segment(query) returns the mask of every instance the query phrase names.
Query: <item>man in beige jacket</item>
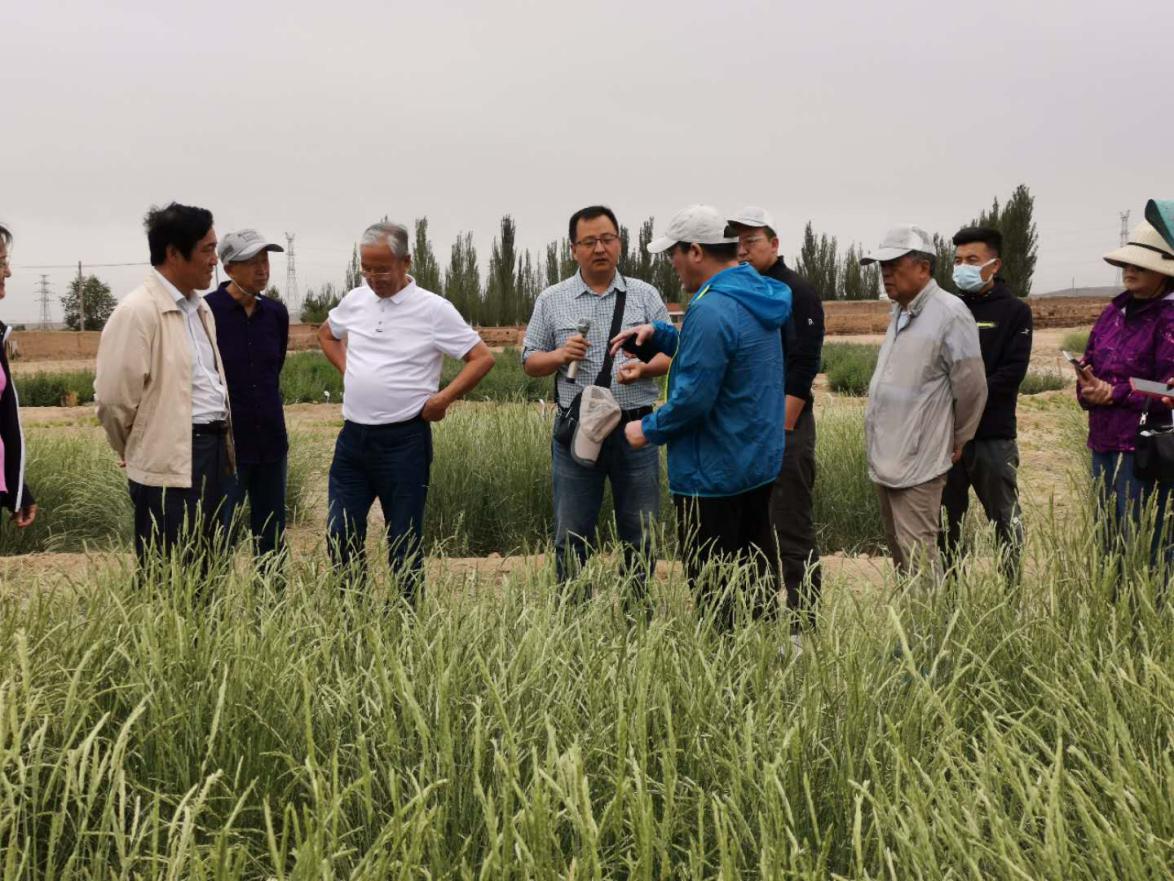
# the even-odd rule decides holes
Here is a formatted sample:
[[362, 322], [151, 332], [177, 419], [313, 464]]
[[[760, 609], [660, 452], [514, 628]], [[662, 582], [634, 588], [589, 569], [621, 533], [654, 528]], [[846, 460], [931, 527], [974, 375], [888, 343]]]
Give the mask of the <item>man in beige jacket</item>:
[[127, 472], [134, 513], [135, 549], [142, 566], [151, 550], [167, 553], [179, 550], [190, 563], [198, 560], [205, 569], [219, 537], [218, 512], [223, 501], [226, 479], [234, 470], [227, 387], [217, 350], [213, 316], [198, 292], [210, 286], [218, 254], [212, 214], [204, 209], [173, 203], [162, 209], [153, 208], [145, 218], [152, 268], [144, 283], [123, 298], [104, 327], [99, 345], [95, 386], [98, 418]]
[[924, 565], [933, 576], [939, 575], [937, 537], [940, 525], [941, 497], [948, 473], [977, 428], [988, 395], [976, 321], [961, 300], [943, 290], [934, 280], [935, 247], [931, 238], [921, 227], [909, 225], [890, 229], [879, 249], [860, 261], [864, 264], [879, 262], [886, 294], [893, 302], [891, 319], [870, 384], [865, 420], [866, 445], [870, 477], [877, 488], [886, 539], [898, 571], [909, 573]]

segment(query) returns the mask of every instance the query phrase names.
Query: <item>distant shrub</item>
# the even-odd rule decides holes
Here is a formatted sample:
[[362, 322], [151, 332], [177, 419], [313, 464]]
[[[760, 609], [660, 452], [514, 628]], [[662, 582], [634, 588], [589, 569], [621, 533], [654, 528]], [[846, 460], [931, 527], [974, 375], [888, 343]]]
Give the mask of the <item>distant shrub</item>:
[[67, 394], [72, 393], [76, 395], [78, 404], [91, 403], [94, 399], [94, 372], [86, 370], [64, 372], [23, 374], [16, 377], [14, 383], [22, 406], [35, 407], [48, 407], [63, 406]]
[[1020, 386], [1019, 393], [1025, 395], [1031, 395], [1063, 389], [1066, 384], [1064, 377], [1058, 373], [1032, 370], [1028, 372]]
[[1062, 339], [1060, 344], [1060, 348], [1080, 357], [1084, 353], [1087, 347], [1090, 330], [1075, 330], [1066, 334]]
[[823, 346], [823, 365], [831, 391], [841, 394], [855, 396], [866, 395], [872, 374], [875, 369], [879, 349], [878, 345], [854, 343], [834, 343]]

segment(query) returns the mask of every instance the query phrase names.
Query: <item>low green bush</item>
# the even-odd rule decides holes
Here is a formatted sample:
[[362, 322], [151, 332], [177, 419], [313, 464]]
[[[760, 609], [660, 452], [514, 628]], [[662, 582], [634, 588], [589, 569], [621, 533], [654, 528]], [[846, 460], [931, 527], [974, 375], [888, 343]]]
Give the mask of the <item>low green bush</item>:
[[1065, 377], [1057, 372], [1029, 370], [1019, 388], [1019, 393], [1025, 395], [1032, 395], [1064, 388], [1066, 384]]
[[1060, 348], [1069, 352], [1079, 357], [1083, 355], [1087, 348], [1088, 340], [1090, 334], [1090, 330], [1076, 330], [1066, 333], [1060, 344]]
[[94, 399], [94, 372], [86, 370], [75, 371], [26, 373], [18, 375], [14, 380], [21, 406], [30, 407], [53, 407], [66, 405], [66, 394], [71, 393], [76, 395], [78, 404], [92, 403]]
[[879, 346], [873, 344], [853, 343], [830, 343], [823, 346], [823, 369], [827, 376], [830, 389], [839, 394], [854, 396], [862, 396], [866, 395], [877, 360]]

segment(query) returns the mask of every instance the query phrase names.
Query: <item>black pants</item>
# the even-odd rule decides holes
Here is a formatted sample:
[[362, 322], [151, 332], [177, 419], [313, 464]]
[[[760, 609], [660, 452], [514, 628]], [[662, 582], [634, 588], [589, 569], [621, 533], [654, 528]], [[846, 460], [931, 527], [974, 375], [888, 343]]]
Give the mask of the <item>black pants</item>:
[[146, 567], [154, 557], [177, 553], [186, 564], [199, 563], [204, 573], [223, 546], [223, 532], [220, 519], [226, 484], [230, 474], [225, 434], [192, 434], [192, 484], [190, 488], [149, 486], [129, 480], [129, 490], [134, 509], [135, 550], [140, 567]]
[[773, 615], [777, 608], [777, 568], [773, 562], [774, 539], [769, 516], [772, 485], [768, 484], [738, 495], [726, 497], [673, 496], [681, 553], [690, 587], [694, 592], [699, 610], [713, 615], [715, 626], [722, 630], [732, 630], [737, 603], [722, 571], [708, 564], [723, 562], [750, 561], [753, 567], [749, 604], [754, 618]]
[[788, 609], [800, 616], [800, 622], [806, 627], [813, 623], [815, 609], [820, 596], [822, 579], [813, 513], [814, 489], [816, 474], [815, 450], [816, 446], [815, 420], [811, 408], [806, 408], [800, 416], [794, 429], [787, 433], [782, 466], [771, 493], [770, 516], [777, 545]]
[[946, 569], [956, 563], [960, 548], [962, 523], [969, 506], [969, 489], [973, 487], [986, 515], [995, 525], [997, 538], [1002, 551], [1003, 574], [1009, 579], [1017, 581], [1024, 535], [1018, 496], [1017, 475], [1019, 460], [1017, 445], [1014, 439], [971, 440], [963, 449], [962, 459], [949, 471], [942, 497], [942, 504], [946, 513], [946, 529], [938, 536]]

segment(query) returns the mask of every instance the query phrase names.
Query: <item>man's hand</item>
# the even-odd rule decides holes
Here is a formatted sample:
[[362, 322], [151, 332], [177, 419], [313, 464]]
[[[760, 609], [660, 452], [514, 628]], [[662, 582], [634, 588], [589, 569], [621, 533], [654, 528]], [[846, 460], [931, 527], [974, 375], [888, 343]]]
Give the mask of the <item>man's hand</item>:
[[560, 350], [562, 357], [562, 364], [567, 365], [575, 361], [582, 361], [586, 356], [590, 343], [581, 334], [575, 334], [568, 338], [564, 345]]
[[951, 454], [951, 464], [957, 464], [961, 460], [962, 456], [963, 448], [960, 446], [956, 446], [953, 450]]
[[638, 359], [630, 358], [622, 363], [617, 371], [616, 378], [619, 383], [624, 384], [629, 384], [635, 382], [644, 377], [646, 365]]
[[14, 512], [12, 518], [17, 527], [23, 529], [32, 525], [36, 518], [37, 510], [37, 506], [34, 504]]
[[624, 431], [627, 440], [630, 446], [634, 449], [639, 449], [647, 445], [648, 441], [643, 431], [642, 427], [641, 420], [632, 420], [626, 424]]
[[444, 419], [448, 408], [452, 403], [444, 394], [438, 393], [430, 397], [421, 411], [420, 418], [427, 422], [438, 422]]
[[641, 345], [647, 341], [655, 332], [655, 327], [650, 324], [645, 324], [637, 327], [625, 330], [615, 336], [611, 341], [610, 352], [613, 356], [619, 352], [625, 341], [634, 336], [636, 346]]
[[[1174, 409], [1174, 397], [1168, 396], [1164, 396], [1160, 399], [1163, 404], [1169, 408]], [[1171, 377], [1166, 380], [1167, 387], [1174, 386], [1174, 377]]]
[[1091, 404], [1098, 406], [1109, 406], [1112, 402], [1112, 384], [1098, 378], [1091, 372], [1091, 368], [1086, 366], [1081, 371], [1081, 380], [1078, 384], [1079, 392], [1082, 398]]

